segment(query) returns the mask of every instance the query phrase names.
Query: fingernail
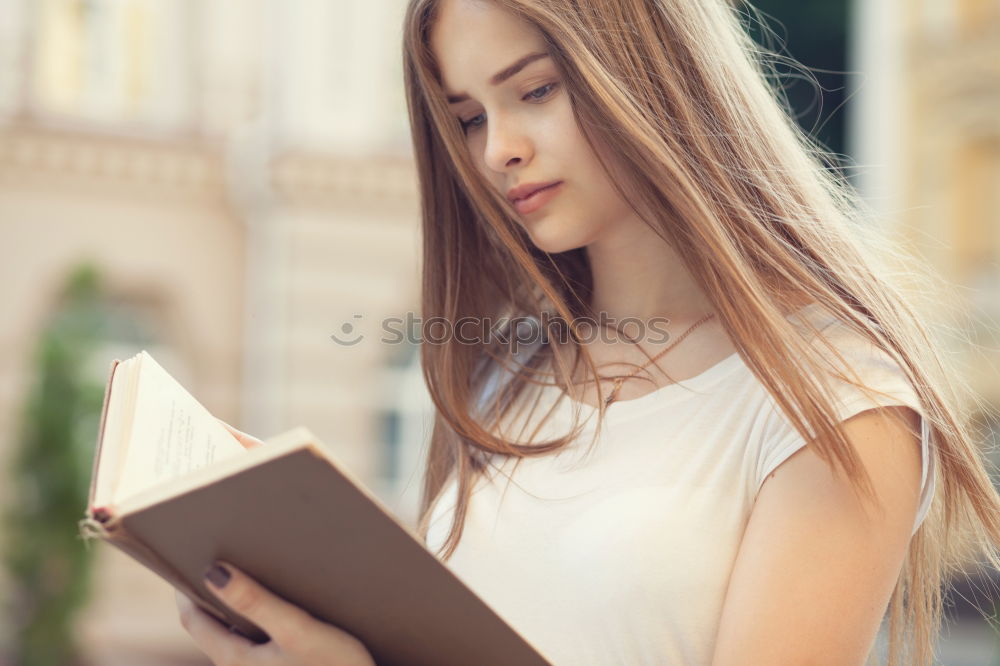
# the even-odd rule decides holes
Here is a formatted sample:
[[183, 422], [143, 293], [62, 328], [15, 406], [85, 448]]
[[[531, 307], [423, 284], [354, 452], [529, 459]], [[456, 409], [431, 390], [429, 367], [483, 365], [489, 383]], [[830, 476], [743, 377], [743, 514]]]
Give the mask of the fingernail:
[[224, 588], [232, 576], [228, 570], [223, 565], [216, 563], [206, 569], [204, 576], [212, 585], [218, 588]]

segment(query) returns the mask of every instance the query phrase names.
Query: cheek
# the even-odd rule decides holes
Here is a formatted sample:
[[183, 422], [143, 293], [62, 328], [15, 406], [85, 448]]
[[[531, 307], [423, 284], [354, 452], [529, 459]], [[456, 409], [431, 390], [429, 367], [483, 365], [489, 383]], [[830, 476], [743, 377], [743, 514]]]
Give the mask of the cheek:
[[614, 150], [598, 144], [596, 149], [600, 151], [600, 158], [582, 134], [578, 133], [574, 144], [576, 153], [573, 157], [574, 170], [585, 184], [592, 209], [600, 212], [602, 216], [627, 214], [632, 210], [615, 188], [611, 176], [600, 159], [601, 156], [617, 178], [626, 178], [624, 173], [614, 157]]
[[470, 161], [475, 171], [483, 183], [494, 189], [498, 189], [502, 187], [503, 183], [503, 177], [487, 167], [484, 157], [484, 142], [474, 136], [469, 138], [466, 145], [468, 150]]
[[[562, 177], [571, 178], [588, 188], [600, 188], [600, 181], [604, 179], [603, 170], [597, 157], [580, 128], [568, 102], [563, 102], [564, 107], [550, 117], [545, 132], [541, 134], [545, 141], [544, 152], [550, 152], [557, 156], [560, 164], [567, 171]], [[559, 174], [552, 174], [555, 178]]]
[[559, 99], [552, 102], [551, 112], [544, 114], [538, 128], [538, 143], [536, 147], [539, 153], [556, 156], [562, 160], [567, 166], [573, 164], [573, 160], [581, 157], [581, 143], [585, 143], [572, 110], [568, 97], [564, 94]]
[[466, 139], [466, 147], [471, 161], [478, 172], [482, 174], [486, 174], [486, 167], [484, 159], [484, 148], [481, 141], [475, 136]]

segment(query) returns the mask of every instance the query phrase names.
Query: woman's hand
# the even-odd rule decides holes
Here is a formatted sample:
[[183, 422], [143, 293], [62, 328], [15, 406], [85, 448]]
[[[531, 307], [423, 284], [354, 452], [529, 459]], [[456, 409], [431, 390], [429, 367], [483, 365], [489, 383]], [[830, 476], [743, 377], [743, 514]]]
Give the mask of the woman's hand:
[[272, 638], [268, 643], [258, 644], [231, 632], [210, 615], [199, 608], [183, 593], [175, 591], [181, 624], [216, 666], [256, 665], [261, 666], [375, 666], [374, 658], [358, 639], [338, 628], [318, 620], [300, 608], [281, 599], [229, 564], [219, 563], [206, 573], [207, 587], [226, 605], [264, 630]]
[[241, 431], [236, 429], [220, 419], [216, 419], [247, 449], [248, 449], [264, 445], [264, 442], [259, 439]]

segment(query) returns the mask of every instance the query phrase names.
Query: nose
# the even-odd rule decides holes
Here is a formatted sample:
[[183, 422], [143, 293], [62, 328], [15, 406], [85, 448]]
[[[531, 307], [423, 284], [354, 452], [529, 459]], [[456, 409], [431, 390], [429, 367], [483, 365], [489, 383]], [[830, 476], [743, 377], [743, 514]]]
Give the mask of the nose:
[[484, 161], [488, 168], [498, 173], [504, 173], [517, 166], [522, 166], [530, 161], [533, 155], [533, 146], [525, 132], [515, 123], [506, 120], [502, 117], [498, 118], [494, 115], [487, 124], [487, 140], [484, 152]]

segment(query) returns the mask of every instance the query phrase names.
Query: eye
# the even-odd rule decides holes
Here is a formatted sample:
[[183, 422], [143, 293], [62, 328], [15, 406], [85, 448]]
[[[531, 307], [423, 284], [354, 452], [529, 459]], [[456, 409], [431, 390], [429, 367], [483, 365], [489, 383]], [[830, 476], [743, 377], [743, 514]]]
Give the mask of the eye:
[[485, 114], [479, 114], [468, 120], [460, 121], [461, 129], [462, 127], [463, 132], [468, 132], [470, 128], [474, 129], [480, 127], [483, 121], [476, 122], [477, 119], [484, 118]]
[[[533, 90], [526, 95], [525, 94], [525, 98], [529, 98], [536, 100], [544, 99], [555, 87], [557, 83], [550, 83]], [[538, 95], [535, 94], [541, 92], [543, 93]]]
[[[548, 97], [558, 84], [553, 82], [535, 89], [526, 94], [522, 99], [525, 101], [541, 101]], [[479, 114], [467, 120], [460, 120], [460, 125], [463, 132], [467, 134], [471, 130], [481, 127], [485, 120], [485, 114]]]

